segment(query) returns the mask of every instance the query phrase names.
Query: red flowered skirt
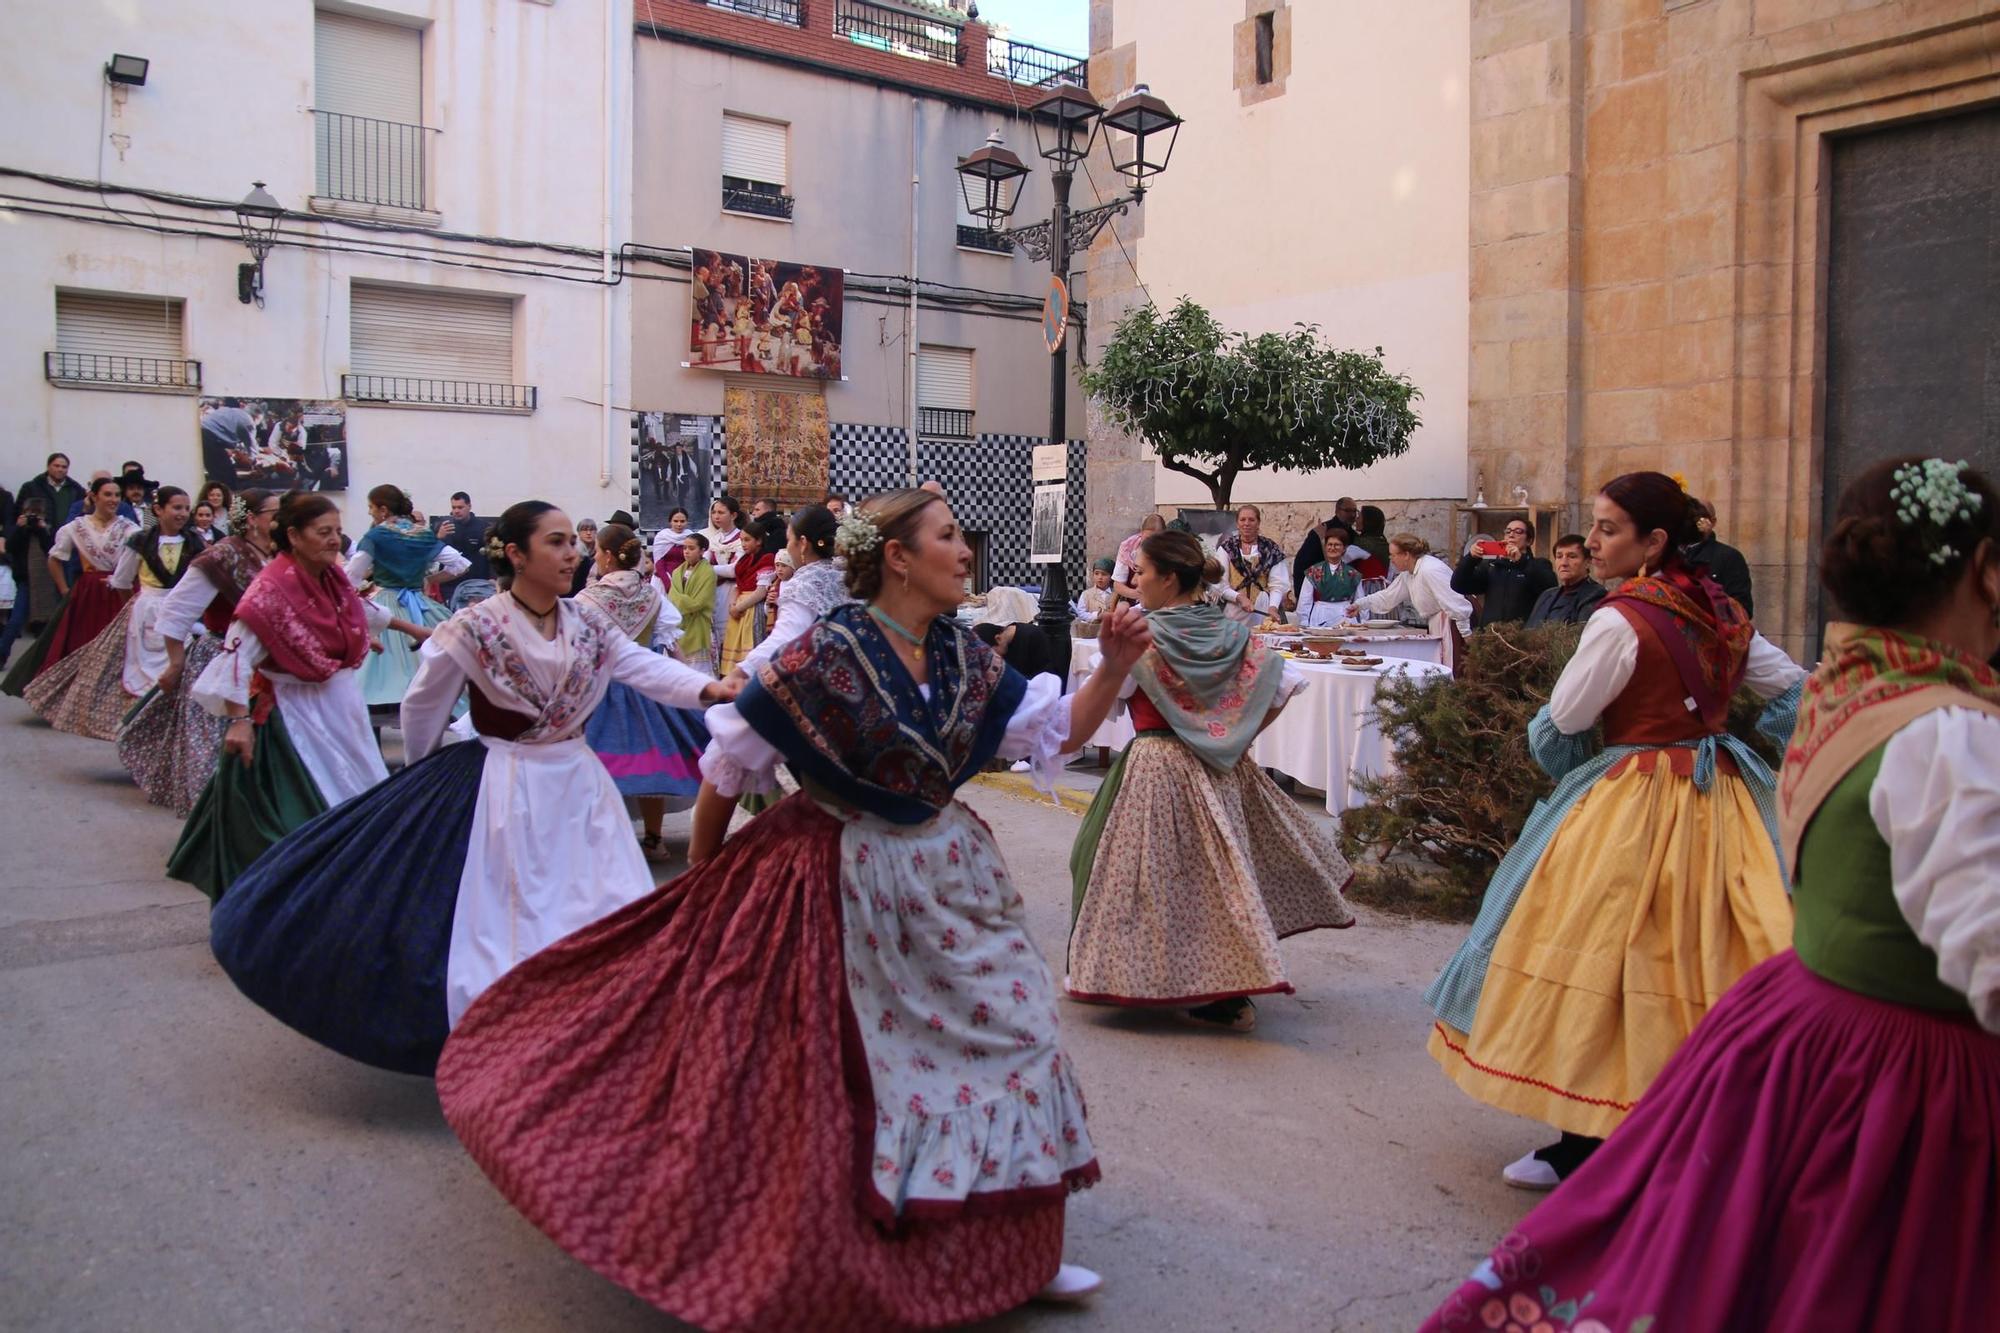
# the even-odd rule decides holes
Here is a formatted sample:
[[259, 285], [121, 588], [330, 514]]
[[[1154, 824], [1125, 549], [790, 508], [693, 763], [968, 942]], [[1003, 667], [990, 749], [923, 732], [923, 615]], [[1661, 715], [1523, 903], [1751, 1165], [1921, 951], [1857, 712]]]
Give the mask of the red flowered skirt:
[[957, 1212], [883, 1224], [870, 1179], [875, 1104], [867, 1058], [847, 995], [841, 896], [841, 823], [802, 795], [785, 800], [680, 879], [519, 965], [474, 1003], [448, 1041], [436, 1077], [444, 1113], [480, 1167], [524, 1214], [575, 1257], [673, 1315], [708, 1330], [884, 1330], [935, 1327], [975, 1320], [1020, 1305], [1050, 1280], [1061, 1261], [1064, 1209], [1061, 1190], [970, 1200]]

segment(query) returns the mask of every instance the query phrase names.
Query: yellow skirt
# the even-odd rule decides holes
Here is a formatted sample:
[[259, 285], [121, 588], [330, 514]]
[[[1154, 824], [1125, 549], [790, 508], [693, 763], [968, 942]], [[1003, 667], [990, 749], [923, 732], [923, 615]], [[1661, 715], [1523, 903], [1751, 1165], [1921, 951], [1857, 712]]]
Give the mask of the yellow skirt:
[[1471, 1035], [1435, 1022], [1428, 1050], [1464, 1092], [1497, 1108], [1543, 1121], [1567, 1132], [1604, 1138], [1616, 1128], [1714, 1002], [1749, 969], [1791, 944], [1791, 909], [1772, 842], [1750, 792], [1730, 765], [1719, 771], [1706, 794], [1696, 788], [1677, 750], [1639, 753], [1590, 789], [1559, 828], [1496, 941]]
[[718, 668], [718, 676], [725, 677], [741, 663], [758, 641], [756, 633], [756, 613], [754, 608], [740, 616], [731, 616], [727, 621]]

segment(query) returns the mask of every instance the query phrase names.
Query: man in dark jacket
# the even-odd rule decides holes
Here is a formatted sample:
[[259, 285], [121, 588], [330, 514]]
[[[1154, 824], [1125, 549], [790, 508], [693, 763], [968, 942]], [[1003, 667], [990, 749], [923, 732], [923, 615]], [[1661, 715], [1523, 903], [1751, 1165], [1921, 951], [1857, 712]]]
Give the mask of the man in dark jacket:
[[22, 484], [16, 496], [17, 507], [29, 500], [38, 498], [44, 501], [43, 514], [52, 531], [66, 520], [73, 504], [80, 504], [85, 496], [84, 487], [69, 477], [70, 459], [65, 453], [58, 452], [48, 455], [44, 473]]
[[458, 491], [451, 496], [449, 517], [439, 521], [436, 531], [443, 543], [465, 557], [469, 566], [458, 578], [440, 582], [440, 592], [452, 613], [493, 596], [496, 591], [485, 546], [492, 522], [474, 514], [468, 492]]
[[1699, 513], [1697, 527], [1701, 534], [1700, 540], [1683, 548], [1683, 555], [1690, 563], [1705, 566], [1728, 595], [1742, 606], [1746, 615], [1754, 619], [1753, 582], [1746, 559], [1737, 549], [1721, 542], [1714, 536], [1715, 512], [1711, 504], [1696, 498], [1693, 502]]
[[1512, 519], [1503, 530], [1504, 553], [1494, 558], [1470, 552], [1461, 559], [1450, 582], [1453, 590], [1465, 596], [1484, 596], [1478, 626], [1525, 621], [1543, 592], [1557, 585], [1556, 576], [1549, 562], [1532, 555], [1533, 527], [1526, 519]]
[[1543, 591], [1526, 620], [1526, 627], [1532, 629], [1544, 624], [1580, 623], [1586, 620], [1606, 595], [1605, 588], [1588, 577], [1588, 559], [1584, 537], [1571, 533], [1558, 538], [1553, 550], [1553, 567], [1558, 586]]

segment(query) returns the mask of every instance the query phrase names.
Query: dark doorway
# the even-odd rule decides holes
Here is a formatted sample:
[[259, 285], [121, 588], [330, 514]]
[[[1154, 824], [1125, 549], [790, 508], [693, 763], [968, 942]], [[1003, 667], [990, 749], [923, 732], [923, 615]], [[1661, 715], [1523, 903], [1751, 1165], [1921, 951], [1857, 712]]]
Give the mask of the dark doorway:
[[[1965, 460], [1991, 477], [2000, 475], [2000, 105], [1840, 138], [1831, 147], [1823, 524], [1829, 525], [1843, 488], [1871, 464], [1900, 454], [1921, 453]], [[1820, 625], [1839, 613], [1822, 599]], [[1810, 561], [1817, 591], [1817, 548]]]

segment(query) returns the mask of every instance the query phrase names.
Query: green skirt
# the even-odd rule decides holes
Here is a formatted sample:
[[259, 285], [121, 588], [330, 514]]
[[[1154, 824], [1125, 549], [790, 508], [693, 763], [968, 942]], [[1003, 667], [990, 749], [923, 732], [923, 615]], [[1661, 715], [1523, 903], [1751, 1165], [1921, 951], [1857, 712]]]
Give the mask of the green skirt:
[[[0, 694], [18, 698], [23, 698], [27, 687], [39, 672], [49, 650], [54, 631], [69, 600], [69, 594], [65, 594], [52, 610], [40, 634], [27, 646], [0, 680]], [[17, 595], [26, 596], [28, 590], [22, 589]]]
[[279, 709], [273, 709], [265, 723], [254, 728], [253, 763], [248, 767], [230, 755], [222, 754], [166, 864], [168, 877], [194, 885], [212, 900], [217, 900], [237, 876], [276, 842], [328, 808], [289, 738]]
[[1101, 837], [1123, 782], [1131, 748], [1129, 744], [1119, 754], [1102, 781], [1094, 799], [1083, 817], [1070, 857], [1070, 866], [1073, 886], [1071, 922], [1073, 927], [1081, 911], [1089, 884]]

